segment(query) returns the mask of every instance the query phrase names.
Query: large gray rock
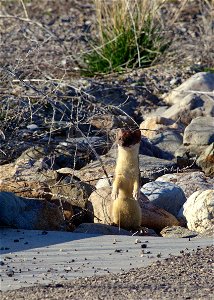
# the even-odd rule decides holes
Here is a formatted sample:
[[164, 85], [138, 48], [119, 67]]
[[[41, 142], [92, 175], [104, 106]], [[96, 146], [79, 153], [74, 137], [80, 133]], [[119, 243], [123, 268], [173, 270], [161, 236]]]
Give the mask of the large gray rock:
[[213, 179], [206, 177], [204, 173], [199, 171], [191, 171], [193, 172], [165, 174], [161, 176], [156, 179], [157, 181], [168, 182], [174, 183], [182, 189], [186, 197], [186, 198], [190, 197], [193, 193], [199, 190], [205, 190], [212, 189], [214, 186], [214, 179]]
[[213, 117], [214, 115], [214, 97], [203, 94], [201, 95], [189, 94], [174, 104], [166, 110], [165, 110], [161, 116], [167, 118], [169, 118], [175, 121], [180, 120], [183, 124], [188, 125], [191, 121], [193, 119], [200, 116], [209, 117]]
[[62, 229], [65, 225], [62, 211], [54, 204], [43, 200], [35, 199], [30, 199], [18, 197], [12, 193], [6, 192], [0, 192], [0, 226], [7, 226], [15, 228], [25, 229], [54, 230], [58, 230]]
[[166, 173], [167, 172], [172, 172], [172, 170], [176, 170], [176, 162], [172, 160], [171, 161], [154, 157], [152, 157], [144, 155], [139, 155], [139, 163], [141, 175], [142, 182], [145, 183], [149, 181], [157, 179], [160, 176]]
[[180, 145], [182, 145], [183, 139], [182, 135], [178, 132], [171, 130], [167, 130], [163, 132], [158, 134], [154, 137], [151, 140], [152, 143], [157, 146], [162, 150], [172, 156], [171, 157], [172, 159], [174, 156], [174, 154]]
[[198, 232], [203, 233], [207, 231], [214, 230], [214, 190], [212, 189], [213, 190], [199, 191], [198, 191], [191, 195], [187, 200], [184, 205], [179, 214], [182, 215], [186, 218], [188, 228], [191, 230], [197, 231]]
[[192, 145], [193, 146], [206, 146], [214, 142], [214, 118], [210, 117], [198, 117], [194, 119], [193, 119], [191, 123], [185, 128], [184, 135], [183, 144], [186, 146]]
[[155, 181], [156, 182], [151, 182], [146, 184], [141, 188], [141, 192], [145, 194], [148, 198], [152, 204], [167, 211], [175, 216], [176, 216], [183, 205], [185, 203], [186, 199], [185, 195], [181, 188], [172, 183], [167, 182]]
[[178, 103], [186, 96], [192, 93], [193, 92], [197, 93], [198, 92], [207, 93], [205, 92], [212, 93], [214, 90], [214, 74], [212, 73], [201, 72], [196, 74], [195, 74], [183, 83], [178, 87], [171, 91], [167, 97], [165, 98], [165, 102], [172, 105], [173, 104]]
[[195, 159], [196, 156], [200, 156], [207, 146], [214, 142], [214, 118], [210, 117], [198, 117], [194, 119], [193, 119], [191, 123], [187, 126], [184, 132], [183, 143], [178, 149], [175, 153], [176, 158], [178, 163], [182, 168], [182, 164], [187, 165], [189, 160], [189, 166], [191, 163], [191, 158]]

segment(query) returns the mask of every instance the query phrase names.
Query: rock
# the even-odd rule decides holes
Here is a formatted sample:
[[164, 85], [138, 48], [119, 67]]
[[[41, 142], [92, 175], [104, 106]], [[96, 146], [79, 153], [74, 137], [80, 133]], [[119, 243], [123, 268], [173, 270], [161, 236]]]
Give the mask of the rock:
[[29, 124], [28, 126], [27, 124], [27, 129], [31, 130], [32, 131], [39, 129], [37, 128], [39, 127], [35, 124]]
[[29, 155], [33, 155], [32, 153], [22, 154], [16, 161], [15, 163], [12, 163], [0, 166], [0, 180], [6, 181], [9, 180], [13, 179], [17, 181], [45, 182], [46, 183], [56, 182], [57, 180], [57, 172], [54, 171], [50, 169], [49, 165], [47, 163], [47, 158], [40, 158], [37, 160], [33, 158], [29, 160]]
[[101, 136], [91, 136], [87, 137], [87, 139], [83, 137], [73, 138], [68, 138], [67, 137], [66, 142], [63, 142], [63, 146], [66, 146], [67, 149], [72, 148], [76, 149], [76, 151], [83, 153], [93, 158], [94, 156], [94, 154], [90, 146], [91, 145], [97, 153], [97, 154], [102, 155], [106, 153], [110, 148], [111, 144], [109, 144], [109, 140], [107, 140], [107, 137]]
[[169, 118], [175, 121], [180, 120], [184, 125], [188, 125], [191, 121], [193, 119], [197, 117], [203, 116], [206, 117], [213, 117], [214, 115], [214, 97], [209, 96], [204, 94], [200, 95], [190, 94], [181, 99], [180, 101], [170, 107], [161, 114], [162, 117]]
[[171, 105], [177, 103], [181, 102], [183, 98], [187, 95], [191, 94], [193, 92], [197, 93], [198, 92], [209, 93], [213, 92], [214, 88], [214, 74], [212, 73], [201, 72], [195, 74], [183, 83], [178, 87], [171, 91], [169, 94], [164, 100], [166, 103]]
[[133, 116], [133, 114], [137, 106], [137, 100], [135, 97], [131, 96], [127, 97], [127, 95], [125, 91], [121, 85], [117, 83], [111, 84], [109, 84], [106, 82], [101, 83], [97, 84], [95, 82], [90, 85], [89, 91], [85, 90], [86, 93], [88, 93], [96, 98], [96, 102], [99, 108], [100, 105], [108, 106], [115, 115], [121, 114], [122, 115], [126, 114], [130, 116]]
[[173, 183], [180, 187], [183, 191], [186, 197], [186, 198], [190, 197], [193, 193], [199, 190], [203, 190], [212, 189], [214, 185], [214, 179], [209, 178], [205, 176], [203, 172], [197, 171], [193, 171], [195, 172], [179, 173], [168, 174], [162, 175], [163, 176], [157, 178], [156, 181], [169, 182]]
[[14, 193], [18, 196], [30, 198], [42, 198], [48, 200], [50, 200], [52, 196], [51, 194], [51, 190], [49, 188], [47, 184], [38, 182], [24, 181], [18, 181], [11, 179], [12, 180], [4, 181], [0, 180], [0, 191], [10, 192]]
[[111, 114], [104, 114], [102, 115], [96, 115], [91, 117], [90, 122], [90, 123], [98, 129], [105, 130], [111, 130], [115, 128], [120, 128], [124, 126], [124, 124], [129, 125], [133, 125], [133, 120], [126, 116], [115, 116]]
[[189, 230], [189, 229], [179, 226], [171, 226], [173, 227], [166, 226], [160, 233], [160, 235], [167, 238], [192, 238], [197, 236], [198, 234], [197, 232]]
[[[113, 223], [111, 213], [111, 207], [112, 203], [111, 194], [111, 188], [109, 187], [105, 187], [94, 191], [90, 196], [89, 199], [88, 210], [92, 209], [92, 211], [94, 218], [94, 223], [98, 223], [107, 224], [109, 225]], [[90, 204], [91, 202], [91, 207], [89, 206]]]
[[200, 117], [193, 119], [191, 123], [187, 126], [184, 132], [183, 145], [179, 147], [177, 151], [175, 153], [176, 158], [177, 156], [178, 164], [183, 163], [188, 163], [188, 159], [189, 157], [189, 162], [191, 165], [191, 161], [190, 158], [196, 158], [196, 156], [200, 156], [200, 154], [204, 151], [207, 146], [214, 142], [214, 118], [208, 117]]
[[193, 146], [197, 147], [210, 145], [210, 144], [214, 142], [214, 118], [208, 117], [199, 117], [194, 119], [193, 119], [191, 123], [185, 128], [183, 142], [184, 146]]
[[[187, 225], [188, 229], [198, 232], [203, 233], [207, 231], [212, 230], [214, 229], [214, 190], [208, 190], [204, 191], [198, 191], [192, 194], [187, 200], [183, 207], [183, 215], [186, 219], [187, 221]], [[182, 215], [182, 210], [181, 213]]]
[[120, 229], [117, 227], [104, 224], [94, 223], [84, 223], [80, 225], [72, 232], [77, 233], [83, 233], [92, 234], [111, 235], [131, 235], [133, 234], [129, 231], [125, 230], [121, 228]]
[[140, 203], [142, 210], [142, 226], [154, 229], [155, 230], [160, 231], [167, 226], [177, 226], [180, 224], [176, 217], [171, 214], [163, 209], [156, 206], [149, 202], [140, 202]]
[[43, 200], [34, 199], [30, 199], [18, 197], [12, 193], [6, 192], [0, 192], [0, 226], [7, 226], [15, 228], [25, 229], [46, 230], [60, 230], [65, 226], [64, 221], [63, 214], [56, 205]]
[[158, 146], [161, 150], [168, 154], [169, 155], [165, 158], [173, 158], [174, 156], [174, 154], [180, 145], [182, 145], [183, 139], [183, 138], [179, 132], [173, 131], [171, 130], [167, 130], [162, 133], [157, 134], [154, 138], [151, 139], [151, 141], [154, 145]]
[[214, 142], [204, 149], [204, 150], [199, 157], [196, 162], [198, 166], [200, 166], [206, 175], [209, 176], [214, 177]]
[[148, 138], [151, 139], [155, 138], [158, 134], [163, 133], [167, 130], [168, 131], [170, 130], [175, 131], [179, 133], [181, 133], [185, 130], [184, 129], [183, 125], [179, 124], [179, 123], [174, 121], [174, 120], [158, 116], [149, 116], [151, 117], [147, 117], [145, 121], [143, 121], [140, 125], [140, 129], [142, 130], [142, 134]]
[[10, 164], [0, 165], [0, 181], [5, 181], [3, 180], [8, 181], [6, 180], [10, 181], [13, 177], [14, 175], [16, 170], [15, 167], [16, 166], [15, 163], [8, 163]]
[[100, 161], [98, 160], [95, 161], [88, 164], [84, 167], [79, 170], [74, 170], [74, 175], [80, 179], [80, 180], [85, 182], [91, 185], [95, 186], [99, 179], [104, 178], [106, 177], [104, 171], [105, 170], [109, 177], [110, 178], [112, 178], [114, 171], [116, 160], [112, 156], [107, 154], [108, 155], [102, 156], [100, 157], [102, 162], [102, 166]]
[[[150, 228], [151, 229], [160, 230], [167, 226], [179, 225], [178, 220], [171, 214], [166, 211], [155, 206], [151, 203], [149, 201], [145, 196], [141, 195], [140, 200], [140, 204], [142, 211], [142, 227]], [[111, 198], [111, 188], [107, 187], [94, 191], [89, 198], [89, 204], [88, 209], [91, 210], [94, 216], [94, 222], [97, 223], [108, 224], [112, 224], [112, 220], [111, 209], [113, 200]]]
[[156, 179], [167, 172], [168, 173], [172, 172], [177, 169], [175, 161], [172, 160], [170, 161], [164, 159], [160, 159], [155, 157], [152, 157], [144, 155], [139, 155], [139, 163], [141, 175], [142, 183], [146, 183], [152, 180], [154, 180]]
[[33, 161], [41, 159], [45, 157], [48, 153], [47, 149], [44, 147], [37, 146], [33, 146], [24, 151], [16, 160], [15, 164], [17, 165], [21, 165], [24, 161], [27, 162], [30, 160], [34, 160]]
[[163, 159], [170, 160], [172, 159], [172, 155], [168, 152], [166, 151], [164, 151], [157, 146], [146, 138], [147, 137], [142, 136], [140, 145], [139, 154]]
[[65, 178], [59, 182], [57, 182], [53, 185], [50, 186], [50, 190], [52, 195], [52, 200], [56, 199], [60, 199], [71, 204], [71, 205], [80, 207], [81, 208], [85, 208], [87, 200], [92, 192], [94, 190], [92, 186], [84, 182], [79, 181], [71, 178], [73, 176]]
[[18, 165], [16, 163], [15, 168], [14, 177], [19, 180], [22, 181], [33, 181], [44, 182], [49, 183], [58, 181], [57, 180], [57, 175], [56, 171], [51, 170], [48, 164], [47, 163], [46, 158], [42, 158], [38, 160], [30, 160], [20, 161]]
[[[99, 188], [107, 187], [111, 186], [109, 182], [106, 177], [99, 179], [98, 182], [97, 182], [95, 187], [97, 188], [95, 189], [101, 189]], [[110, 179], [111, 185], [113, 181], [113, 178]]]
[[186, 199], [185, 195], [181, 188], [170, 182], [166, 182], [156, 181], [155, 182], [151, 182], [146, 184], [141, 188], [141, 192], [145, 194], [145, 196], [149, 199], [151, 203], [158, 207], [163, 209], [170, 213], [176, 217], [179, 211], [183, 205], [185, 203]]

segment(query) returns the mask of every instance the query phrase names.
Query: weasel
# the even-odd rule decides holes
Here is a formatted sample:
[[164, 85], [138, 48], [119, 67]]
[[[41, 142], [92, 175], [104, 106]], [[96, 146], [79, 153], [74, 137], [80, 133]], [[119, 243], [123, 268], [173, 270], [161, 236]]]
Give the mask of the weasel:
[[112, 190], [111, 196], [114, 201], [112, 207], [113, 223], [121, 227], [128, 229], [137, 229], [140, 227], [142, 219], [142, 215], [140, 206], [138, 200], [140, 185], [139, 157], [138, 156], [141, 137], [141, 133], [139, 129], [135, 130], [130, 130], [120, 129], [117, 135], [116, 141], [118, 145], [118, 155], [116, 164], [115, 173]]

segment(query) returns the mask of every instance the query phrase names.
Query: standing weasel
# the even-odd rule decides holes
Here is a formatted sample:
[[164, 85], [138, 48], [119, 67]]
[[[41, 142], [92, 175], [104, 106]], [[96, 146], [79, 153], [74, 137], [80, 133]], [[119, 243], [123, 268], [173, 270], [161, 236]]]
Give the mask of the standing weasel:
[[116, 141], [118, 145], [118, 155], [116, 165], [112, 191], [112, 198], [114, 201], [112, 207], [113, 224], [114, 223], [126, 229], [137, 229], [140, 227], [142, 218], [141, 209], [138, 200], [140, 185], [139, 156], [138, 158], [141, 135], [140, 130], [128, 130], [120, 129], [117, 135]]

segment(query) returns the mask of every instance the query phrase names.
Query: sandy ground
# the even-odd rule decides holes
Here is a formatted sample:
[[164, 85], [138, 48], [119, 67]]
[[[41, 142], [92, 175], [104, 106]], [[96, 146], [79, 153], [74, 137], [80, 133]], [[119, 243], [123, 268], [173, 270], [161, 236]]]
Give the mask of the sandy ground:
[[[69, 299], [64, 295], [54, 297], [61, 289], [65, 289], [65, 294], [74, 293], [71, 299], [124, 299], [118, 289], [122, 284], [122, 291], [131, 290], [129, 299], [142, 299], [135, 295], [135, 288], [131, 286], [139, 283], [139, 277], [142, 277], [143, 286], [147, 285], [156, 291], [156, 283], [152, 284], [152, 280], [169, 279], [169, 267], [175, 268], [175, 272], [181, 272], [174, 279], [170, 277], [171, 283], [185, 275], [189, 285], [194, 278], [200, 279], [201, 270], [205, 270], [206, 279], [211, 275], [210, 265], [211, 248], [207, 248], [202, 256], [199, 250], [213, 244], [213, 238], [185, 238], [181, 239], [169, 238], [122, 236], [109, 236], [82, 234], [63, 232], [50, 232], [1, 229], [0, 241], [1, 257], [0, 261], [1, 299], [20, 299], [25, 290], [16, 290], [25, 287], [31, 287], [26, 290], [30, 296], [24, 299], [43, 299], [40, 293], [49, 293], [46, 299]], [[148, 271], [150, 267], [161, 273], [157, 276]], [[94, 295], [92, 283], [94, 283], [97, 290], [95, 298], [89, 295]], [[184, 258], [174, 258], [174, 255], [183, 255]], [[194, 250], [194, 256], [188, 254], [190, 250]], [[104, 294], [99, 298], [100, 288]], [[185, 260], [194, 259], [188, 264]], [[107, 293], [107, 287], [112, 293]], [[89, 293], [86, 298], [85, 291]], [[162, 271], [160, 266], [164, 264]], [[165, 289], [161, 285], [161, 290]]]

